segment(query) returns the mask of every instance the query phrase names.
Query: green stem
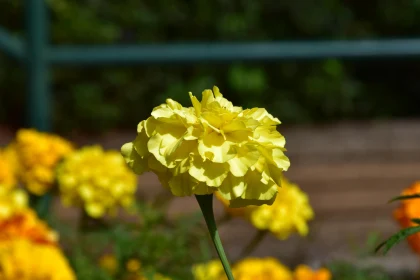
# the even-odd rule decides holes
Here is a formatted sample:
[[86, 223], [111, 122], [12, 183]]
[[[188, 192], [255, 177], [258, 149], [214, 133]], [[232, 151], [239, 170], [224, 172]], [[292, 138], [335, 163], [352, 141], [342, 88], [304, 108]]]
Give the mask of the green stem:
[[248, 256], [250, 254], [251, 254], [264, 238], [267, 235], [268, 231], [266, 230], [259, 230], [255, 235], [248, 245], [243, 249], [239, 257], [239, 259], [241, 259]]
[[229, 280], [234, 280], [228, 260], [224, 251], [223, 247], [217, 228], [215, 221], [213, 210], [213, 193], [208, 195], [197, 195], [195, 196], [200, 207], [204, 217], [211, 237], [216, 250], [224, 268], [226, 274]]

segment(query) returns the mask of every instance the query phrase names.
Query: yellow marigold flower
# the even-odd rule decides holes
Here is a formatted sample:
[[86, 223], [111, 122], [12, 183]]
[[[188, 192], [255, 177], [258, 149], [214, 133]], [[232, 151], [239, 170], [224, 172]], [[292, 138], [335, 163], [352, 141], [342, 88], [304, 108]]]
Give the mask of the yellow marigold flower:
[[283, 177], [281, 187], [279, 187], [277, 197], [272, 206], [265, 205], [258, 207], [248, 207], [246, 213], [247, 218], [258, 230], [268, 230], [274, 234], [278, 239], [287, 239], [292, 234], [297, 231], [300, 235], [305, 236], [307, 235], [309, 230], [307, 222], [315, 217], [312, 207], [310, 206], [307, 194], [302, 191], [297, 185], [290, 182], [285, 178]]
[[294, 273], [294, 277], [293, 280], [329, 280], [333, 277], [332, 276], [331, 272], [327, 269], [326, 268], [322, 268], [318, 270], [312, 270], [309, 266], [305, 265], [299, 265], [296, 269]]
[[15, 239], [17, 238], [4, 242], [0, 242], [0, 279], [5, 280], [75, 280], [76, 276], [69, 265], [65, 257], [59, 248], [55, 246], [50, 246], [42, 244], [33, 243], [25, 239]]
[[[395, 220], [399, 223], [402, 228], [412, 227], [418, 225], [410, 220], [420, 217], [420, 198], [412, 198], [414, 199], [401, 200], [399, 207], [393, 213]], [[409, 236], [408, 235], [407, 240], [413, 251], [420, 254], [420, 233], [416, 233]], [[420, 194], [420, 181], [418, 181], [413, 183], [410, 187], [407, 188], [400, 194], [405, 196], [407, 195]]]
[[192, 272], [194, 279], [195, 280], [217, 280], [221, 279], [224, 274], [224, 270], [222, 264], [220, 260], [213, 260], [206, 263], [198, 264], [197, 264], [192, 267]]
[[118, 261], [115, 256], [116, 255], [110, 254], [104, 254], [99, 260], [99, 266], [106, 271], [111, 275], [115, 275], [117, 273], [118, 269], [119, 266]]
[[16, 214], [20, 213], [25, 210], [28, 206], [28, 197], [26, 193], [22, 190], [18, 189], [11, 189], [0, 187], [0, 222], [11, 217]]
[[65, 205], [83, 205], [87, 213], [92, 217], [97, 218], [101, 217], [107, 213], [114, 213], [119, 206], [128, 207], [132, 206], [137, 186], [136, 176], [132, 173], [126, 165], [122, 156], [118, 151], [105, 151], [99, 146], [90, 146], [78, 150], [67, 157], [57, 168], [57, 177], [62, 200]]
[[54, 175], [56, 164], [65, 156], [72, 152], [73, 149], [71, 144], [63, 138], [52, 134], [42, 133], [32, 129], [20, 129], [17, 134], [15, 143], [15, 147], [19, 164], [19, 176], [22, 181], [30, 192], [37, 195], [44, 195], [53, 185], [55, 177]]
[[225, 211], [232, 215], [247, 218], [258, 230], [267, 230], [271, 232], [280, 239], [287, 239], [289, 236], [297, 231], [300, 235], [305, 236], [307, 235], [309, 230], [307, 222], [314, 218], [314, 213], [309, 201], [308, 197], [297, 185], [292, 183], [283, 176], [281, 180], [281, 187], [279, 187], [276, 199], [272, 205], [264, 205], [259, 207], [251, 206], [240, 208], [230, 208], [227, 201], [216, 192], [216, 196], [220, 199], [225, 207]]
[[141, 267], [141, 264], [139, 260], [135, 259], [130, 259], [126, 264], [126, 270], [130, 272], [136, 272], [140, 271]]
[[50, 244], [56, 245], [58, 241], [58, 234], [49, 227], [46, 223], [39, 219], [34, 211], [28, 208], [23, 211], [12, 216], [7, 219], [0, 220], [0, 242], [8, 241], [17, 238], [24, 238], [29, 240], [35, 243]]
[[292, 280], [293, 278], [292, 272], [285, 266], [275, 259], [270, 257], [265, 258], [247, 258], [234, 265], [232, 271], [235, 279], [238, 280]]
[[15, 187], [17, 183], [14, 165], [13, 158], [10, 153], [5, 148], [4, 150], [0, 150], [0, 188], [7, 188], [9, 189]]
[[146, 171], [152, 171], [157, 174], [162, 185], [169, 188], [174, 195], [181, 196], [210, 194], [219, 191], [222, 196], [229, 201], [232, 207], [239, 207], [247, 205], [254, 205], [271, 204], [275, 199], [282, 172], [288, 169], [290, 162], [284, 153], [285, 139], [275, 128], [281, 122], [262, 108], [245, 109], [235, 106], [222, 96], [218, 88], [214, 86], [213, 90], [203, 90], [201, 103], [190, 93], [193, 107], [183, 107], [177, 102], [171, 99], [167, 99], [166, 103], [154, 108], [149, 119], [140, 122], [137, 128], [137, 136], [134, 141], [123, 145], [121, 150], [128, 164], [138, 175]]

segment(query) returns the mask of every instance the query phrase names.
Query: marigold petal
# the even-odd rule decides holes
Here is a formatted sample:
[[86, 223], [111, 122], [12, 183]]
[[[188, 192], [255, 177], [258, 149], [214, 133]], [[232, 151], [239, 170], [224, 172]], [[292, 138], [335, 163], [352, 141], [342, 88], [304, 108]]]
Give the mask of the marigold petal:
[[201, 182], [205, 182], [209, 187], [218, 187], [222, 184], [224, 179], [227, 177], [228, 173], [227, 164], [221, 163], [215, 163], [208, 160], [203, 161], [200, 157], [194, 157], [193, 162], [189, 170], [189, 173], [192, 177]]
[[254, 148], [250, 147], [244, 147], [237, 149], [237, 153], [236, 157], [233, 158], [228, 161], [228, 163], [230, 167], [230, 171], [233, 175], [237, 177], [241, 177], [245, 176], [245, 175], [250, 168], [252, 166], [257, 162], [260, 157], [260, 154], [258, 150]]
[[121, 153], [123, 156], [127, 164], [135, 173], [139, 175], [148, 170], [147, 161], [143, 160], [140, 156], [136, 151], [132, 142], [123, 145], [121, 149]]
[[174, 176], [170, 179], [168, 183], [171, 191], [175, 196], [188, 196], [193, 194], [193, 189], [197, 186], [199, 182], [197, 180], [193, 180], [193, 178], [187, 173], [183, 173], [177, 176]]
[[235, 157], [236, 153], [235, 149], [233, 148], [234, 143], [229, 141], [225, 141], [223, 135], [216, 133], [211, 133], [204, 136], [203, 139], [198, 142], [198, 151], [201, 156], [215, 163], [224, 163], [231, 159]]

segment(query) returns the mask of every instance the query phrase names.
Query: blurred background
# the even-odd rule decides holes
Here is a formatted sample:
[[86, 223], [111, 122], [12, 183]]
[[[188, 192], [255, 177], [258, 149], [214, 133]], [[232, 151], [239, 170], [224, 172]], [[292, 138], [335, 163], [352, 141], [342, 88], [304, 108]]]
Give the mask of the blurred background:
[[[287, 176], [309, 194], [316, 215], [308, 239], [296, 238], [284, 243], [268, 238], [254, 251], [257, 256], [273, 255], [290, 264], [305, 262], [313, 264], [335, 258], [345, 258], [356, 261], [371, 262], [393, 270], [416, 270], [419, 262], [404, 243], [383, 258], [368, 255], [376, 236], [386, 237], [399, 229], [392, 217], [393, 205], [386, 205], [387, 201], [420, 177], [420, 156], [420, 57], [394, 57], [366, 58], [250, 61], [141, 64], [84, 66], [75, 64], [70, 67], [53, 66], [50, 73], [51, 115], [52, 130], [81, 144], [98, 142], [109, 148], [117, 148], [132, 139], [138, 122], [148, 116], [153, 108], [169, 97], [189, 106], [188, 91], [200, 96], [202, 90], [217, 85], [228, 99], [244, 107], [264, 107], [283, 122], [279, 130], [285, 135], [292, 166]], [[193, 1], [171, 0], [140, 1], [130, 0], [110, 1], [48, 0], [50, 43], [56, 45], [106, 45], [205, 42], [254, 42], [318, 40], [420, 38], [420, 0], [347, 1], [331, 0], [256, 1], [248, 0], [197, 0]], [[0, 103], [1, 143], [8, 143], [15, 130], [28, 125], [28, 93], [25, 67], [0, 50]], [[25, 36], [25, 1], [0, 1], [0, 26], [17, 36]], [[246, 225], [239, 221], [220, 229], [230, 254], [237, 254], [241, 244], [251, 237]], [[140, 196], [152, 196], [159, 183], [153, 175], [147, 174], [140, 179]], [[176, 215], [196, 209], [194, 199], [175, 199], [169, 215]]]

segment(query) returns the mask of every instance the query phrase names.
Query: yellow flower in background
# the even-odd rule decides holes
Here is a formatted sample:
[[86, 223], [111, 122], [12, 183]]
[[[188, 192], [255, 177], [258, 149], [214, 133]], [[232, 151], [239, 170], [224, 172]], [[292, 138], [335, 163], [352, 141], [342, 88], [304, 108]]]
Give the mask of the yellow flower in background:
[[15, 170], [16, 172], [14, 159], [12, 155], [13, 155], [9, 150], [5, 149], [1, 150], [0, 151], [0, 189], [6, 188], [9, 189], [15, 187], [17, 183], [16, 175]]
[[136, 272], [140, 271], [141, 267], [141, 264], [139, 260], [135, 259], [130, 259], [126, 264], [126, 270], [130, 272]]
[[[401, 200], [398, 208], [394, 211], [393, 215], [395, 219], [400, 225], [402, 228], [406, 228], [415, 226], [419, 226], [411, 220], [415, 218], [420, 218], [420, 203], [419, 205], [420, 198], [414, 198], [412, 199]], [[413, 251], [420, 255], [420, 233], [415, 233], [407, 237], [408, 242]], [[403, 191], [401, 195], [405, 196], [409, 195], [420, 194], [420, 181], [417, 181]]]
[[123, 158], [119, 152], [111, 150], [106, 152], [99, 146], [89, 146], [76, 151], [67, 157], [57, 169], [57, 178], [63, 204], [68, 206], [73, 205], [81, 205], [91, 217], [98, 218], [103, 216], [108, 213], [114, 214], [120, 205], [127, 208], [132, 207], [137, 186], [136, 176], [132, 173], [126, 165]]
[[245, 109], [235, 106], [222, 96], [218, 88], [214, 86], [213, 90], [203, 90], [201, 102], [190, 93], [191, 100], [193, 107], [185, 107], [171, 99], [167, 99], [166, 103], [154, 108], [149, 119], [140, 122], [137, 128], [137, 136], [133, 142], [124, 144], [121, 150], [129, 166], [138, 174], [148, 171], [154, 172], [159, 178], [162, 185], [169, 188], [175, 196], [186, 196], [194, 194], [202, 195], [209, 194], [219, 191], [220, 195], [230, 202], [230, 207], [240, 207], [248, 205], [270, 204], [274, 201], [283, 171], [287, 170], [290, 164], [289, 160], [284, 154], [285, 139], [275, 128], [281, 122], [262, 108]]
[[0, 222], [24, 211], [28, 206], [28, 198], [27, 194], [23, 190], [17, 189], [12, 189], [4, 188], [0, 187]]
[[314, 217], [313, 209], [309, 203], [308, 195], [302, 191], [297, 185], [292, 183], [283, 176], [281, 185], [278, 189], [278, 193], [276, 199], [272, 205], [263, 205], [259, 207], [251, 206], [240, 208], [230, 208], [225, 199], [216, 193], [216, 195], [223, 203], [226, 212], [233, 216], [243, 217], [250, 221], [258, 230], [268, 230], [280, 239], [286, 239], [292, 234], [296, 232], [303, 236], [307, 235], [309, 230], [307, 222]]
[[99, 266], [106, 271], [111, 275], [115, 275], [117, 273], [119, 266], [117, 258], [112, 254], [104, 254], [99, 260]]
[[206, 263], [197, 264], [192, 267], [192, 272], [194, 279], [195, 280], [217, 280], [221, 279], [224, 274], [224, 269], [220, 260], [213, 260]]
[[50, 246], [42, 244], [33, 243], [28, 240], [16, 238], [12, 240], [0, 242], [0, 279], [5, 280], [75, 280], [76, 276], [69, 265], [65, 257], [59, 248], [55, 246]]
[[40, 220], [34, 211], [28, 208], [6, 219], [0, 220], [0, 242], [3, 242], [18, 238], [24, 238], [31, 241], [31, 242], [43, 244], [57, 245], [58, 241], [58, 234], [47, 225], [44, 221]]
[[302, 191], [297, 185], [290, 182], [285, 178], [283, 178], [281, 186], [278, 190], [278, 194], [276, 199], [272, 206], [265, 205], [258, 207], [250, 207], [246, 209], [246, 217], [258, 230], [267, 230], [274, 234], [278, 238], [283, 240], [288, 238], [292, 234], [296, 232], [303, 236], [307, 235], [309, 230], [308, 225], [308, 221], [314, 218], [314, 213], [309, 201], [307, 194]]
[[19, 176], [22, 182], [29, 191], [30, 192], [36, 195], [42, 195], [49, 191], [53, 185], [55, 178], [55, 168], [58, 162], [65, 156], [73, 151], [73, 147], [69, 142], [62, 138], [52, 134], [44, 133], [31, 129], [22, 129], [17, 132], [16, 140], [14, 144], [19, 165]]
[[267, 257], [265, 258], [247, 258], [239, 262], [233, 266], [232, 272], [234, 276], [235, 280], [292, 280], [293, 278], [292, 272], [285, 266], [276, 259], [271, 257]]
[[[154, 273], [152, 278], [148, 278], [143, 274], [146, 274], [142, 270], [142, 265], [140, 260], [134, 258], [130, 259], [126, 262], [125, 268], [126, 268], [124, 277], [121, 278], [124, 280], [171, 280], [171, 279], [159, 273]], [[112, 254], [105, 254], [100, 258], [99, 263], [100, 267], [107, 271], [111, 275], [115, 276], [119, 269], [119, 264], [117, 258]]]
[[309, 266], [305, 265], [299, 265], [295, 270], [293, 280], [328, 280], [332, 279], [332, 275], [330, 271], [326, 268], [322, 268], [318, 270], [312, 270]]

